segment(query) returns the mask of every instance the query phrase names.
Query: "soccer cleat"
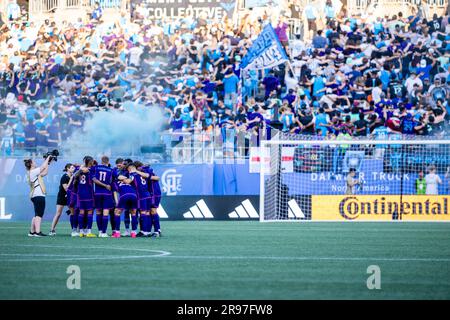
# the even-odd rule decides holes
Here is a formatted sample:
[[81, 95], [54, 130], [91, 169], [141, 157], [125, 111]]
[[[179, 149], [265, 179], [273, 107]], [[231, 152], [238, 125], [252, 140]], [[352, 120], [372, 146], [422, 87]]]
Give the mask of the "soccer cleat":
[[114, 233], [113, 231], [112, 237], [115, 238], [120, 238], [121, 236], [120, 232], [115, 231]]
[[83, 232], [80, 231], [79, 236], [80, 238], [81, 236], [81, 238], [85, 236]]
[[108, 238], [109, 237], [107, 233], [100, 233], [99, 236], [99, 238]]
[[161, 232], [159, 231], [155, 232], [152, 234], [152, 237], [158, 238], [161, 237]]
[[90, 238], [96, 238], [97, 236], [95, 234], [91, 233], [87, 233], [85, 236], [85, 237]]
[[53, 230], [51, 230], [48, 235], [49, 236], [56, 236], [56, 232]]
[[78, 232], [74, 231], [72, 231], [71, 236], [72, 237], [79, 237], [80, 236]]
[[47, 235], [41, 232], [37, 233], [35, 233], [34, 236], [37, 237], [43, 237], [47, 236]]
[[132, 231], [130, 235], [132, 239], [133, 238], [136, 238], [137, 233], [134, 231]]
[[146, 236], [141, 230], [140, 232], [136, 234], [136, 237], [145, 237]]
[[34, 237], [35, 236], [35, 232], [31, 232], [31, 230], [28, 234], [28, 237]]
[[130, 232], [127, 230], [120, 235], [123, 237], [130, 237]]

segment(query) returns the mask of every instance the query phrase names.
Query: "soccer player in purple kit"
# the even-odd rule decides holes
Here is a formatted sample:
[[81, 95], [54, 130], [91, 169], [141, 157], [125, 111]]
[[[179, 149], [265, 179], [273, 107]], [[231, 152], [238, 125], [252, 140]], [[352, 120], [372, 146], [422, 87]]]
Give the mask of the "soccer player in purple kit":
[[[160, 218], [158, 214], [157, 210], [159, 206], [161, 198], [161, 191], [159, 183], [159, 178], [154, 172], [152, 168], [148, 167], [144, 167], [141, 169], [150, 174], [149, 181], [149, 190], [152, 197], [151, 214], [150, 216], [154, 231], [152, 235], [156, 237], [161, 237]], [[150, 229], [151, 232], [151, 226]]]
[[[127, 165], [133, 162], [131, 159], [126, 159], [118, 158], [116, 161], [116, 168], [114, 168], [114, 180], [117, 181], [117, 177], [122, 174], [123, 175], [127, 177], [128, 177], [128, 172], [126, 168]], [[121, 236], [128, 237], [131, 235], [130, 232], [130, 212], [128, 209], [123, 211], [124, 216], [124, 220], [125, 230], [121, 235]]]
[[[137, 229], [137, 218], [136, 213], [138, 206], [137, 195], [136, 193], [134, 177], [132, 176], [128, 177], [129, 175], [127, 170], [130, 163], [126, 162], [125, 170], [120, 172], [115, 183], [115, 187], [119, 194], [118, 199], [116, 199], [117, 205], [115, 211], [115, 229], [113, 232], [112, 237], [116, 238], [120, 238], [120, 217], [123, 211], [127, 210], [131, 213], [132, 217], [132, 229], [135, 230]], [[117, 193], [115, 193], [116, 198], [117, 197]]]
[[[118, 191], [114, 188], [118, 178], [119, 174], [123, 169], [123, 159], [118, 157], [115, 161], [116, 166], [112, 169], [113, 190], [113, 198], [116, 199], [116, 195], [114, 194]], [[114, 226], [115, 220], [115, 208], [112, 210], [110, 210], [110, 216], [111, 230], [115, 231], [115, 224]], [[114, 204], [117, 205], [117, 203], [115, 200]]]
[[[151, 224], [150, 215], [152, 200], [148, 185], [149, 183], [150, 174], [145, 172], [141, 171], [143, 164], [137, 161], [128, 167], [128, 169], [130, 176], [134, 177], [134, 181], [136, 186], [136, 191], [138, 198], [138, 208], [139, 208], [142, 221], [141, 230], [138, 234], [132, 232], [132, 237], [146, 237], [150, 235]], [[132, 221], [133, 223], [133, 216]]]
[[[82, 237], [96, 237], [96, 235], [92, 233], [93, 214], [94, 202], [93, 171], [91, 169], [94, 163], [94, 159], [87, 155], [84, 159], [84, 165], [80, 169], [75, 175], [75, 182], [77, 183], [78, 191], [78, 206], [80, 211], [79, 216], [78, 222], [80, 231], [79, 236]], [[84, 220], [87, 214], [87, 221]]]
[[79, 237], [78, 222], [79, 210], [77, 206], [78, 206], [78, 197], [77, 186], [75, 183], [74, 176], [76, 173], [80, 168], [80, 166], [74, 164], [75, 168], [74, 172], [70, 178], [68, 185], [67, 193], [68, 205], [70, 212], [70, 222], [72, 230], [71, 236], [74, 237]]
[[108, 224], [108, 219], [110, 210], [114, 209], [114, 200], [112, 192], [113, 174], [113, 170], [110, 168], [109, 159], [106, 155], [101, 158], [101, 165], [96, 166], [94, 169], [94, 173], [93, 177], [94, 187], [96, 218], [97, 225], [99, 232], [99, 237], [103, 238], [108, 236], [106, 232]]

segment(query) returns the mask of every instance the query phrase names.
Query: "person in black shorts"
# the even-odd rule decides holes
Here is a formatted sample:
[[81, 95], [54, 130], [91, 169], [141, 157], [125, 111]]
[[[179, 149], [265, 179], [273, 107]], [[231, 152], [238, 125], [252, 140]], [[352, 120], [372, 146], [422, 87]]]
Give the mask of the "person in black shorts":
[[30, 187], [30, 199], [33, 204], [34, 210], [34, 216], [32, 220], [30, 230], [28, 234], [29, 237], [41, 237], [46, 235], [42, 233], [41, 228], [41, 224], [42, 220], [45, 210], [45, 202], [46, 190], [45, 185], [43, 179], [48, 173], [48, 167], [51, 156], [48, 156], [42, 165], [39, 168], [36, 164], [32, 159], [25, 159], [24, 164], [26, 168], [27, 174], [26, 172], [28, 182]]
[[68, 205], [67, 192], [70, 180], [75, 170], [75, 166], [71, 163], [67, 163], [64, 169], [64, 173], [60, 180], [59, 191], [58, 191], [56, 207], [56, 212], [52, 222], [51, 230], [48, 236], [56, 236], [56, 226], [58, 222], [63, 211], [64, 207]]

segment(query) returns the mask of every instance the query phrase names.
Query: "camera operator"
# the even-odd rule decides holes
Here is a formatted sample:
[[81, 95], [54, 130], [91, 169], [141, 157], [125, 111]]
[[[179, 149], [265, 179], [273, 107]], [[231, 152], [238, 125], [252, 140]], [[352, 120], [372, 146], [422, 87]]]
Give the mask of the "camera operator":
[[32, 202], [34, 207], [35, 215], [32, 221], [31, 225], [31, 229], [28, 236], [41, 237], [46, 235], [41, 232], [41, 224], [42, 218], [44, 214], [45, 208], [45, 197], [46, 191], [44, 183], [42, 177], [46, 176], [48, 172], [48, 166], [51, 159], [53, 155], [48, 155], [45, 160], [43, 164], [38, 168], [35, 163], [32, 159], [23, 160], [27, 171], [27, 178], [31, 189], [30, 194], [30, 198]]
[[67, 192], [69, 185], [70, 179], [75, 171], [75, 167], [72, 163], [67, 163], [64, 169], [64, 173], [61, 178], [57, 198], [56, 208], [56, 212], [52, 222], [51, 230], [48, 236], [55, 236], [56, 232], [55, 230], [61, 215], [63, 211], [64, 207], [68, 205]]
[[349, 172], [346, 178], [346, 195], [352, 195], [356, 193], [356, 190], [357, 186], [361, 186], [362, 182], [360, 179], [356, 179], [356, 169], [352, 168], [350, 168]]

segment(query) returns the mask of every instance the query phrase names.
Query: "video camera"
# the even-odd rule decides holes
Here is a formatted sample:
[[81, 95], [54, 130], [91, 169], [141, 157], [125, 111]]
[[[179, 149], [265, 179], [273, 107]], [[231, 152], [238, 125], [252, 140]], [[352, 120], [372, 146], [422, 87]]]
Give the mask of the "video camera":
[[52, 160], [57, 161], [57, 157], [59, 156], [59, 152], [56, 148], [55, 150], [50, 151], [44, 154], [43, 157], [45, 160], [48, 157], [50, 157], [49, 161], [49, 165], [50, 164]]

